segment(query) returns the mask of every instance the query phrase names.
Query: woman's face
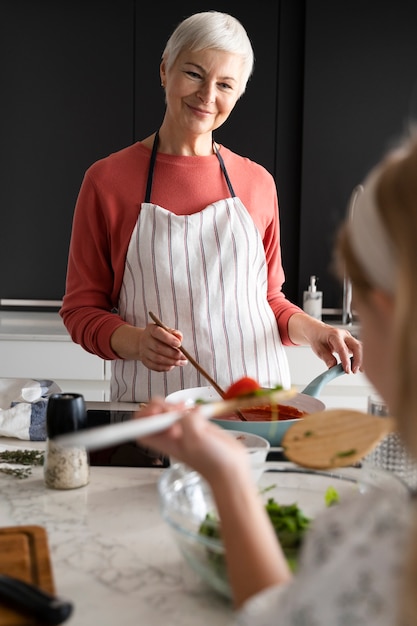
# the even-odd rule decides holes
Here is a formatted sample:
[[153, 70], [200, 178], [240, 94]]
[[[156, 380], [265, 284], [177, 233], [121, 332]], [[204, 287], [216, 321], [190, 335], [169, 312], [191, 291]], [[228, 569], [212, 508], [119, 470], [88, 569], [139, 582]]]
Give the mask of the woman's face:
[[161, 62], [161, 81], [165, 86], [167, 110], [165, 116], [184, 131], [194, 134], [201, 134], [211, 132], [223, 124], [231, 113], [238, 99], [241, 87], [242, 67], [242, 59], [237, 55], [228, 53], [213, 49], [208, 49], [200, 51], [184, 51], [180, 53], [173, 65], [167, 73], [165, 63]]

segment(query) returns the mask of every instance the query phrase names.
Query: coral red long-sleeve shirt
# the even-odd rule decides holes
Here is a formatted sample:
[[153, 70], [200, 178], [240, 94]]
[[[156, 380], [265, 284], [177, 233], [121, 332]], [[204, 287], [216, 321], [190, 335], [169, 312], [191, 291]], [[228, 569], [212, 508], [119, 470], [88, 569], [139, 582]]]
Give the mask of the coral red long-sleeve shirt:
[[[150, 157], [150, 150], [138, 142], [93, 164], [86, 172], [75, 208], [67, 271], [66, 291], [60, 313], [65, 325], [73, 340], [88, 351], [108, 360], [119, 358], [110, 347], [110, 338], [115, 329], [126, 322], [116, 313], [125, 267], [127, 248], [145, 196]], [[263, 242], [268, 266], [268, 301], [276, 317], [282, 342], [287, 345], [291, 344], [287, 329], [289, 317], [301, 309], [285, 299], [282, 288], [285, 279], [281, 259], [278, 201], [274, 179], [265, 168], [221, 146], [220, 151], [235, 193], [243, 202], [259, 231]], [[198, 212], [210, 204], [231, 195], [216, 156], [178, 156], [158, 153], [154, 173], [151, 201], [178, 215], [187, 215]]]

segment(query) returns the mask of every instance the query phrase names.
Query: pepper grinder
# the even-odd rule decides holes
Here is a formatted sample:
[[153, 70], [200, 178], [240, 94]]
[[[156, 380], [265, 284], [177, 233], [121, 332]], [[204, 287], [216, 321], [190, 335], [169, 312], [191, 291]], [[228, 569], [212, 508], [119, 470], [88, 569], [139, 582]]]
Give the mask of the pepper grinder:
[[55, 489], [72, 489], [84, 486], [89, 483], [89, 460], [87, 450], [83, 447], [64, 447], [54, 442], [54, 438], [59, 435], [77, 430], [86, 426], [87, 413], [83, 395], [72, 393], [57, 393], [50, 396], [48, 401], [46, 417], [47, 437], [47, 443], [44, 461], [44, 480], [47, 487]]

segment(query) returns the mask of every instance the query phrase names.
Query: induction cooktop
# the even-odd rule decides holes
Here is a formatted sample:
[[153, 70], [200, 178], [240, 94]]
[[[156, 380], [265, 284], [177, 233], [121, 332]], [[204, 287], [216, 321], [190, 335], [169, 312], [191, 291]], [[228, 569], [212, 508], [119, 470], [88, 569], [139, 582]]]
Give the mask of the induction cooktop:
[[[89, 452], [90, 465], [95, 466], [143, 467], [169, 467], [169, 459], [139, 445], [134, 440], [121, 444]], [[134, 414], [134, 409], [119, 409], [87, 408], [87, 428], [92, 428], [109, 424], [121, 422], [132, 419]]]

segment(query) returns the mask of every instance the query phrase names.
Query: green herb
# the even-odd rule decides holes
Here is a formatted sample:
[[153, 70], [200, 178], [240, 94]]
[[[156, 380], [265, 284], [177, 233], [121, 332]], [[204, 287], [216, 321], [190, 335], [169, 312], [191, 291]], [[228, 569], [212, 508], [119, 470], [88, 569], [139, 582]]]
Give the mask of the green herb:
[[[245, 398], [249, 398], [253, 397], [264, 396], [268, 397], [273, 393], [277, 391], [281, 391], [284, 389], [281, 385], [277, 385], [271, 388], [262, 388], [251, 391], [251, 392], [240, 395], [240, 399]], [[196, 404], [208, 404], [212, 402], [212, 400], [207, 400], [202, 398], [198, 398], [193, 402]]]
[[13, 463], [23, 465], [43, 465], [44, 461], [44, 452], [36, 450], [27, 450], [7, 450], [0, 453], [0, 462]]
[[327, 507], [329, 507], [333, 505], [339, 503], [340, 499], [339, 495], [336, 489], [332, 486], [331, 486], [327, 488], [325, 495], [325, 502]]
[[278, 391], [282, 391], [283, 389], [282, 385], [276, 385], [276, 386], [269, 388], [263, 388], [255, 390], [245, 395], [252, 396], [261, 396], [265, 395], [266, 396], [271, 395], [271, 393]]
[[1, 472], [8, 475], [12, 475], [19, 479], [21, 479], [26, 478], [31, 475], [32, 471], [31, 467], [21, 468], [0, 467], [0, 472]]
[[271, 497], [266, 504], [266, 509], [274, 529], [290, 568], [294, 572], [297, 567], [297, 558], [306, 532], [310, 525], [311, 521], [300, 509], [297, 504], [283, 505], [279, 504]]
[[266, 486], [261, 489], [259, 493], [261, 495], [271, 490], [272, 490], [278, 486], [276, 484], [272, 484], [267, 486]]
[[313, 431], [309, 430], [304, 432], [304, 437], [309, 437], [313, 436], [314, 432], [313, 434]]
[[300, 548], [304, 534], [311, 522], [310, 518], [306, 517], [297, 504], [283, 505], [278, 504], [273, 498], [269, 498], [266, 505], [266, 510], [274, 528], [276, 534], [280, 541], [283, 550], [289, 549]]
[[[214, 570], [217, 576], [227, 582], [227, 572], [224, 554], [208, 547], [207, 552], [208, 561]], [[218, 518], [212, 513], [207, 513], [205, 518], [202, 523], [199, 530], [200, 534], [209, 538], [219, 539], [221, 538], [220, 531], [220, 524]]]
[[32, 472], [32, 466], [36, 466], [43, 465], [44, 461], [44, 451], [26, 449], [24, 450], [7, 450], [0, 453], [0, 463], [5, 463], [23, 465], [29, 467], [20, 468], [4, 467], [0, 467], [0, 472], [4, 474], [15, 476], [17, 478], [21, 479], [29, 477]]
[[[296, 572], [298, 561], [298, 556], [305, 534], [310, 526], [312, 520], [303, 513], [296, 503], [285, 505], [278, 504], [273, 498], [269, 498], [265, 507], [283, 551], [291, 571]], [[209, 538], [221, 539], [220, 523], [215, 513], [208, 513], [200, 526], [199, 533]], [[227, 572], [224, 554], [208, 547], [207, 552], [208, 560], [218, 576], [227, 582]], [[338, 503], [340, 499], [337, 490], [330, 485], [325, 492], [325, 502], [328, 507]], [[272, 485], [261, 490], [263, 494], [277, 485]]]
[[[300, 509], [297, 504], [283, 505], [279, 505], [273, 498], [269, 498], [265, 506], [266, 510], [279, 540], [285, 556], [292, 571], [296, 569], [298, 553], [303, 541], [304, 535], [308, 528], [311, 522], [310, 518], [306, 517]], [[199, 529], [200, 534], [210, 538], [221, 539], [219, 519], [212, 513], [206, 514], [206, 516]], [[227, 579], [224, 555], [209, 548], [207, 551], [209, 561], [218, 574], [225, 580]]]
[[357, 450], [353, 448], [348, 450], [338, 452], [335, 456], [338, 458], [342, 458], [352, 456], [356, 454], [357, 452]]

